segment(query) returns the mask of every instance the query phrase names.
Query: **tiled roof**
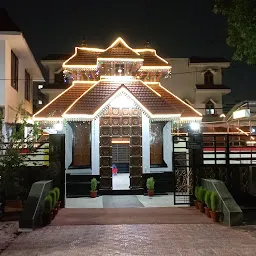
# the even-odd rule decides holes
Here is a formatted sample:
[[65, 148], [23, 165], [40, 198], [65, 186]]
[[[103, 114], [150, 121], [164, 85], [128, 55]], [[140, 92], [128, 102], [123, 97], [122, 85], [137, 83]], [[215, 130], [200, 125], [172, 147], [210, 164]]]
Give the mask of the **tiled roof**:
[[62, 94], [56, 98], [47, 105], [42, 110], [35, 114], [35, 117], [60, 117], [71, 104], [87, 90], [93, 85], [91, 84], [80, 83], [76, 83], [72, 86], [71, 86]]
[[146, 52], [142, 51], [144, 52], [139, 52], [142, 58], [144, 59], [143, 66], [167, 66], [168, 64], [162, 60], [157, 57], [154, 52], [150, 51], [144, 51]]
[[179, 114], [180, 113], [181, 113], [181, 117], [200, 117], [200, 115], [191, 107], [184, 103], [177, 97], [172, 94], [165, 89], [158, 85], [160, 84], [157, 83], [153, 83], [155, 84], [150, 84], [150, 87], [161, 95], [171, 106], [175, 107]]
[[125, 43], [123, 39], [119, 38], [99, 56], [102, 58], [135, 58], [139, 59], [141, 58], [139, 54], [133, 50]]
[[155, 115], [168, 114], [181, 114], [182, 117], [199, 117], [200, 115], [192, 108], [185, 104], [178, 98], [161, 87], [157, 83], [149, 85], [152, 89], [141, 81], [132, 81], [124, 84], [108, 81], [101, 81], [95, 84], [76, 83], [68, 89], [39, 112], [34, 117], [61, 117], [62, 115], [76, 99], [75, 104], [68, 110], [66, 114], [82, 114], [93, 115], [110, 97], [123, 88], [127, 89], [149, 112]]
[[0, 31], [10, 31], [21, 32], [21, 30], [19, 28], [13, 21], [8, 14], [8, 13], [4, 8], [0, 8]]
[[224, 58], [220, 58], [208, 57], [201, 57], [193, 56], [188, 59], [190, 59], [190, 63], [213, 63], [226, 62], [230, 62]]
[[209, 84], [199, 84], [201, 85], [196, 85], [196, 88], [199, 89], [215, 89], [213, 90], [217, 89], [215, 90], [222, 89], [230, 89], [230, 88], [224, 85], [220, 84], [221, 85]]
[[174, 106], [170, 105], [164, 98], [159, 96], [144, 84], [140, 81], [133, 82], [128, 82], [123, 85], [121, 83], [105, 82], [101, 82], [94, 87], [81, 97], [70, 109], [66, 114], [87, 114], [91, 115], [95, 113], [99, 107], [100, 107], [116, 92], [123, 87], [124, 87], [145, 107], [153, 114], [179, 114], [179, 110]]
[[97, 57], [99, 56], [100, 52], [94, 51], [89, 51], [85, 49], [77, 48], [77, 52], [76, 55], [66, 62], [65, 61], [65, 65], [96, 65], [97, 63]]

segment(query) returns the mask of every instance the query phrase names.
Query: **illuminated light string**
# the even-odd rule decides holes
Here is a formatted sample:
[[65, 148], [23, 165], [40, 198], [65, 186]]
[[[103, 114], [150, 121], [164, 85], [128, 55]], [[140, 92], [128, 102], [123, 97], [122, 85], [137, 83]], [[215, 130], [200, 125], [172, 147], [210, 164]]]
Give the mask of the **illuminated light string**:
[[[120, 61], [127, 62], [125, 61], [136, 62], [143, 62], [144, 60], [143, 58], [139, 58], [140, 54], [139, 52], [150, 52], [154, 54], [157, 58], [167, 64], [168, 64], [168, 62], [156, 54], [156, 50], [152, 49], [133, 49], [120, 37], [119, 37], [106, 49], [105, 50], [97, 48], [79, 47], [75, 47], [75, 53], [68, 59], [64, 62], [62, 66], [64, 67], [71, 68], [76, 68], [93, 69], [97, 69], [97, 68], [99, 61]], [[72, 65], [66, 64], [71, 60], [77, 55], [78, 51], [79, 50], [83, 50], [97, 52], [102, 53], [107, 51], [119, 43], [122, 43], [125, 47], [129, 49], [137, 55], [138, 55], [138, 58], [110, 58], [98, 57], [97, 60], [97, 64], [95, 65]], [[166, 69], [170, 69], [172, 67], [168, 66], [164, 68]], [[159, 67], [157, 66], [154, 68], [156, 69]], [[162, 69], [162, 68], [163, 67], [159, 68]]]

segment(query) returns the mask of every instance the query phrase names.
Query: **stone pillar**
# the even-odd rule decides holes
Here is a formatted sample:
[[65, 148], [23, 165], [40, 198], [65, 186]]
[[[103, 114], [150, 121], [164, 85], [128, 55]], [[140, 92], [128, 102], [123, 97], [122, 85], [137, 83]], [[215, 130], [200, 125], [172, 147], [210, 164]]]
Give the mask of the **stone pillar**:
[[145, 173], [150, 173], [150, 121], [148, 117], [142, 113], [142, 172]]
[[100, 173], [100, 148], [99, 146], [100, 142], [99, 140], [100, 136], [99, 132], [100, 132], [99, 118], [93, 120], [91, 124], [92, 129], [91, 134], [92, 141], [91, 142], [91, 162], [92, 174], [95, 175], [99, 175]]

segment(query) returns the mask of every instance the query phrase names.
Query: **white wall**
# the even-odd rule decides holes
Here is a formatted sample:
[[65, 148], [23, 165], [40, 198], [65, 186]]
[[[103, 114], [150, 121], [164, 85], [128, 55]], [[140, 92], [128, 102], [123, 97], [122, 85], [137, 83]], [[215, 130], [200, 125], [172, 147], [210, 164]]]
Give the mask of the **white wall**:
[[[30, 101], [25, 100], [25, 70], [26, 68], [24, 60], [17, 54], [14, 52], [16, 55], [19, 61], [18, 76], [18, 91], [15, 90], [11, 85], [11, 50], [12, 50], [7, 41], [6, 40], [5, 45], [5, 72], [6, 76], [5, 85], [5, 122], [13, 122], [15, 118], [18, 106], [22, 103], [23, 103], [23, 107], [27, 112], [32, 114], [33, 112], [33, 89], [32, 82], [30, 88], [31, 88], [30, 95]], [[31, 78], [32, 80], [33, 78], [33, 74], [30, 74]]]
[[5, 69], [5, 41], [1, 40], [0, 41], [0, 106], [4, 106], [5, 104], [5, 81], [4, 79], [6, 78]]
[[172, 74], [170, 78], [161, 78], [161, 84], [166, 88], [179, 97], [183, 100], [187, 99], [191, 102], [193, 107], [194, 107], [204, 115], [205, 113], [205, 102], [211, 98], [217, 103], [215, 107], [220, 109], [218, 110], [218, 114], [222, 114], [222, 93], [215, 90], [208, 90], [204, 93], [199, 92], [195, 89], [197, 84], [204, 84], [204, 72], [209, 69], [213, 69], [214, 80], [214, 84], [218, 85], [222, 84], [222, 71], [220, 67], [212, 67], [207, 64], [203, 65], [199, 67], [189, 66], [189, 58], [171, 58], [166, 60], [171, 64], [172, 68]]
[[149, 173], [150, 171], [150, 125], [149, 118], [145, 115], [142, 112], [142, 172], [145, 173]]
[[169, 122], [164, 126], [163, 131], [163, 158], [164, 160], [167, 165], [168, 169], [165, 171], [172, 171], [172, 155], [173, 147], [172, 143], [171, 126], [171, 122]]
[[100, 149], [99, 145], [100, 143], [99, 139], [100, 135], [100, 125], [99, 118], [96, 119], [91, 122], [92, 125], [91, 126], [92, 131], [91, 132], [91, 160], [92, 174], [95, 175], [99, 175], [100, 173]]

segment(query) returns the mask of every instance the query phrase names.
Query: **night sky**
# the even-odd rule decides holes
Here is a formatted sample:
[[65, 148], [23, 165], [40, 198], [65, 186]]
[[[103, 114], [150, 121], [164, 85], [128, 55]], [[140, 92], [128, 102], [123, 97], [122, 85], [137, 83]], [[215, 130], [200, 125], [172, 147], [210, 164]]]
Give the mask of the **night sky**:
[[[113, 1], [101, 0], [65, 1], [47, 0], [41, 1], [1, 0], [0, 7], [6, 8], [13, 19], [23, 32], [26, 39], [37, 60], [51, 53], [73, 53], [74, 47], [79, 45], [84, 37], [88, 46], [101, 47], [107, 47], [119, 36], [123, 37], [125, 41], [133, 47], [143, 47], [145, 42], [149, 40], [152, 47], [156, 49], [159, 55], [163, 57], [188, 57], [192, 56], [211, 57], [222, 57], [230, 59], [233, 51], [226, 44], [225, 39], [227, 35], [225, 19], [212, 13], [213, 0], [199, 0], [191, 1], [185, 0], [151, 1], [147, 0]], [[256, 99], [256, 93], [255, 80], [256, 68], [245, 64], [232, 62], [231, 67], [224, 72], [224, 84], [232, 88], [232, 93], [224, 98], [225, 103], [234, 103], [239, 100]]]

